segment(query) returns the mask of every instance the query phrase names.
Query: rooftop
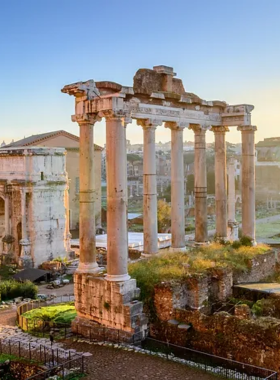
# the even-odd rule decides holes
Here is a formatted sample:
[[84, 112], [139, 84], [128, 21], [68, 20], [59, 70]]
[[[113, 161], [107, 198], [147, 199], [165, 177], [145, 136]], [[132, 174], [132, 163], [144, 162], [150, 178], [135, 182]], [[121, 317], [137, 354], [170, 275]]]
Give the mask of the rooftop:
[[[59, 130], [55, 131], [49, 132], [46, 133], [33, 135], [14, 142], [10, 144], [1, 147], [0, 149], [3, 149], [15, 147], [20, 147], [29, 146], [33, 145], [38, 144], [53, 137], [60, 136], [62, 135], [78, 142], [79, 142], [79, 137], [68, 132], [63, 130]], [[95, 150], [103, 150], [103, 148], [95, 144], [94, 145]]]

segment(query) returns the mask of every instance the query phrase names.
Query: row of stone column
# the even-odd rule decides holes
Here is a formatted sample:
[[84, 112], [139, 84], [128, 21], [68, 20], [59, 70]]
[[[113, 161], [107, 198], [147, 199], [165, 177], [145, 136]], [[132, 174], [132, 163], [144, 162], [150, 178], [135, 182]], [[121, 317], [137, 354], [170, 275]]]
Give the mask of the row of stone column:
[[[129, 279], [127, 271], [128, 247], [127, 218], [127, 176], [126, 153], [126, 123], [124, 115], [109, 112], [104, 115], [106, 119], [107, 196], [107, 279], [111, 281], [124, 281]], [[87, 273], [98, 271], [95, 250], [94, 185], [93, 181], [94, 175], [93, 124], [100, 119], [96, 118], [78, 121], [80, 126], [80, 261], [78, 272]], [[144, 140], [143, 163], [143, 211], [144, 253], [153, 254], [158, 253], [156, 159], [155, 148], [155, 131], [160, 122], [149, 119], [143, 119], [136, 122], [143, 127]], [[183, 126], [174, 122], [170, 122], [165, 125], [171, 129], [171, 224], [172, 239], [171, 250], [178, 251], [185, 249], [184, 177], [183, 156]], [[205, 128], [200, 125], [192, 125], [188, 128], [193, 129], [195, 137], [195, 240], [198, 244], [208, 242], [207, 225], [207, 189]], [[244, 233], [254, 238], [254, 128], [246, 126], [238, 128], [242, 131], [243, 189], [242, 193], [243, 201], [243, 227]], [[215, 164], [216, 182], [216, 200], [217, 236], [221, 238], [227, 238], [227, 205], [226, 164], [225, 127], [214, 127], [216, 160]]]
[[[237, 128], [241, 131], [242, 139], [242, 233], [255, 241], [255, 136], [256, 126], [244, 125]], [[198, 125], [191, 127], [194, 131], [195, 137], [195, 236], [195, 240], [198, 244], [207, 242], [208, 238], [207, 225], [207, 184], [206, 161], [206, 145], [205, 136], [207, 128]], [[210, 128], [214, 132], [215, 140], [215, 194], [216, 226], [216, 235], [218, 239], [227, 239], [228, 219], [227, 192], [226, 142], [225, 135], [229, 130], [228, 127], [219, 126]], [[234, 177], [229, 180], [234, 183]], [[233, 206], [231, 201], [230, 206]], [[231, 212], [230, 217], [233, 217]]]

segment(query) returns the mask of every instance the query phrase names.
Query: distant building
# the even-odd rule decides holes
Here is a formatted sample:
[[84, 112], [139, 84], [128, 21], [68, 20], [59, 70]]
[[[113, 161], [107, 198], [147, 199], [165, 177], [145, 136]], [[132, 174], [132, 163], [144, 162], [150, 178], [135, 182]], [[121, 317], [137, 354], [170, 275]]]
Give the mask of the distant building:
[[70, 250], [70, 239], [67, 210], [68, 204], [68, 180], [66, 170], [66, 150], [62, 148], [24, 147], [16, 147], [10, 148], [6, 147], [0, 151], [0, 253], [7, 259], [17, 262], [24, 267], [37, 267], [45, 261], [60, 257], [64, 258]]
[[[28, 147], [32, 146], [55, 147], [61, 147], [65, 148], [67, 152], [66, 159], [66, 170], [68, 174], [69, 182], [69, 222], [71, 230], [78, 228], [79, 224], [79, 137], [63, 130], [59, 130], [42, 134], [33, 135], [17, 141], [5, 146], [5, 149], [9, 147]], [[95, 206], [96, 224], [97, 226], [101, 225], [101, 153], [103, 149], [97, 145], [94, 145], [95, 154], [94, 158], [95, 172], [95, 177], [94, 182], [96, 186], [96, 201]]]
[[271, 200], [278, 201], [280, 200], [280, 137], [273, 137], [271, 138], [266, 138], [256, 144], [256, 200], [268, 201], [267, 202]]

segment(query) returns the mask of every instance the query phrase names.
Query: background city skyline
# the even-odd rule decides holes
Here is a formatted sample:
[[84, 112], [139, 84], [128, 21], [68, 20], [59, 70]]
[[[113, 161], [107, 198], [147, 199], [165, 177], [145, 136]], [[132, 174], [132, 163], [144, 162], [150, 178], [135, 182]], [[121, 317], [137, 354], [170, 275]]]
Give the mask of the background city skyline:
[[[231, 104], [249, 103], [255, 106], [252, 116], [252, 124], [257, 125], [256, 142], [266, 137], [279, 136], [280, 116], [279, 110], [280, 88], [280, 52], [278, 48], [280, 35], [280, 3], [276, 0], [264, 2], [259, 0], [238, 0], [233, 3], [217, 0], [210, 2], [206, 0], [196, 3], [189, 1], [172, 1], [160, 0], [134, 2], [110, 0], [106, 2], [85, 0], [67, 0], [40, 2], [33, 0], [24, 1], [14, 0], [1, 4], [0, 27], [0, 44], [2, 52], [0, 67], [0, 85], [1, 116], [0, 139], [9, 143], [12, 139], [17, 140], [29, 135], [63, 129], [78, 135], [78, 125], [71, 122], [71, 116], [74, 112], [74, 99], [59, 92], [65, 84], [88, 79], [113, 81], [132, 86], [134, 73], [140, 68], [151, 68], [155, 65], [163, 64], [174, 67], [177, 77], [182, 79], [186, 90], [194, 93], [206, 100], [224, 100]], [[133, 124], [127, 127], [127, 138], [133, 143], [142, 142], [142, 128]], [[105, 125], [104, 121], [95, 126], [95, 142], [102, 146], [105, 142]], [[156, 135], [156, 141], [170, 141], [170, 131], [159, 126]], [[227, 140], [236, 143], [241, 141], [240, 133], [234, 127], [227, 135]], [[184, 140], [193, 140], [193, 131], [184, 130]], [[207, 132], [207, 142], [214, 141], [213, 133]]]

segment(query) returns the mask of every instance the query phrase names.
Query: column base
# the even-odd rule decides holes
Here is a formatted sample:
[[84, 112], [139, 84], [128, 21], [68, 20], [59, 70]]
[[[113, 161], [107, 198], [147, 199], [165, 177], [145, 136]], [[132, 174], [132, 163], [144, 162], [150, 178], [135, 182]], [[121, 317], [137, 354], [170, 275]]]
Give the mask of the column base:
[[23, 256], [19, 257], [19, 266], [24, 269], [33, 268], [34, 266], [34, 264], [31, 256]]
[[177, 248], [173, 247], [169, 247], [169, 252], [172, 253], [181, 253], [179, 252], [183, 253], [188, 251], [187, 250], [186, 246], [184, 247]]
[[130, 280], [131, 277], [127, 274], [121, 275], [113, 275], [107, 274], [105, 278], [106, 281], [119, 282], [127, 281]]
[[209, 245], [211, 243], [209, 241], [205, 242], [196, 242], [195, 240], [194, 244], [196, 247], [205, 246]]
[[76, 273], [95, 273], [100, 273], [104, 268], [99, 267], [97, 263], [82, 263], [80, 262], [76, 271]]
[[147, 331], [147, 325], [148, 321], [143, 311], [143, 303], [138, 300], [140, 293], [139, 287], [137, 288], [135, 279], [130, 279], [127, 281], [118, 282], [114, 281], [106, 281], [105, 276], [93, 276], [89, 274], [79, 274], [74, 273], [75, 305], [77, 312], [77, 317], [72, 323], [72, 328], [73, 332], [86, 336], [93, 339], [101, 336], [101, 340], [113, 340], [118, 338], [121, 341], [131, 341], [137, 337], [141, 339], [145, 338]]
[[223, 237], [219, 237], [221, 236], [215, 238], [215, 240], [216, 242], [225, 241], [225, 242], [229, 240], [228, 237], [229, 236]]

